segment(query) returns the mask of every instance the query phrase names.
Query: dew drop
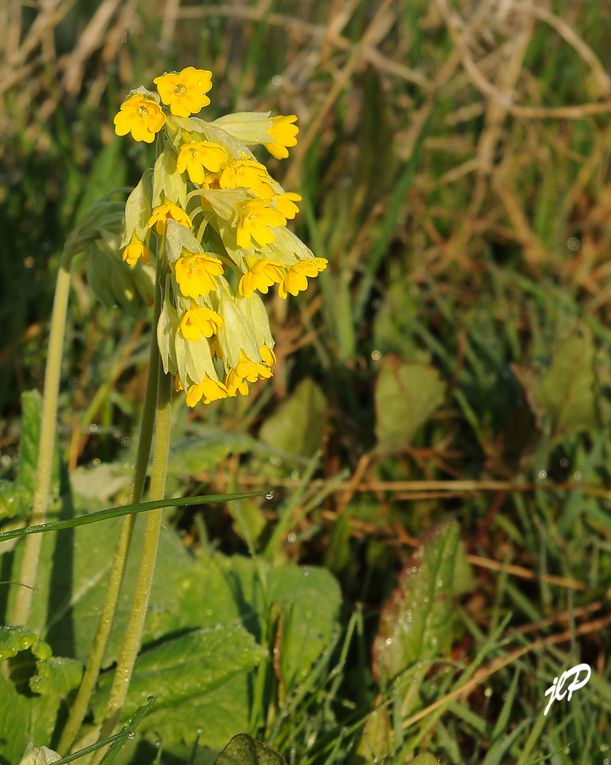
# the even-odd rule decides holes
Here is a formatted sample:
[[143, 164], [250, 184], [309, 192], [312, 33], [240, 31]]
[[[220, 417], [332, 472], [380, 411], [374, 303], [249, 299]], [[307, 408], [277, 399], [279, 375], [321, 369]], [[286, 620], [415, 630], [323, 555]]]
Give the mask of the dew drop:
[[436, 646], [438, 642], [438, 638], [435, 636], [433, 636], [430, 641], [431, 646], [434, 647]]
[[442, 579], [438, 579], [436, 583], [437, 588], [439, 589], [443, 588], [444, 584], [443, 580]]
[[391, 639], [390, 637], [385, 639], [385, 645], [387, 646], [391, 646], [393, 642], [392, 637]]
[[151, 703], [155, 700], [155, 696], [151, 694], [147, 696], [147, 702]]
[[265, 498], [268, 502], [269, 501], [273, 500], [274, 496], [274, 492], [273, 491], [269, 491], [265, 494]]
[[303, 576], [305, 577], [309, 577], [310, 575], [310, 571], [309, 569], [305, 569], [303, 572]]
[[540, 470], [537, 475], [538, 479], [541, 480], [545, 480], [547, 477], [547, 472], [544, 470]]
[[486, 698], [490, 698], [492, 695], [492, 688], [490, 687], [486, 687], [485, 691], [484, 689], [484, 694]]
[[559, 463], [562, 468], [564, 469], [568, 468], [570, 463], [569, 462], [568, 458], [564, 457], [562, 458], [561, 458]]
[[573, 474], [573, 479], [576, 481], [581, 481], [583, 477], [581, 471], [575, 471]]
[[293, 532], [292, 532], [287, 535], [287, 543], [290, 544], [294, 544], [297, 540], [297, 535]]
[[371, 353], [371, 359], [374, 361], [378, 361], [381, 359], [382, 355], [380, 351], [378, 350], [373, 350]]
[[129, 731], [127, 734], [127, 738], [131, 740], [134, 740], [135, 738], [135, 732], [133, 731]]
[[566, 245], [569, 250], [574, 252], [580, 249], [581, 243], [577, 237], [572, 236], [567, 239]]

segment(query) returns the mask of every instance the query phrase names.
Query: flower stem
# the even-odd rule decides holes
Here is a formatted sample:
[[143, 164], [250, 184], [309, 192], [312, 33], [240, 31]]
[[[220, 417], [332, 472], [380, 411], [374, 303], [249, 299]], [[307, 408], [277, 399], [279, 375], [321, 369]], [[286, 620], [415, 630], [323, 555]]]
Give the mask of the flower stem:
[[[115, 615], [136, 517], [130, 514], [123, 519], [115, 549], [104, 603], [89, 657], [79, 689], [60, 739], [57, 750], [62, 756], [70, 751], [77, 737], [88, 707], [99, 674]], [[156, 289], [146, 389], [131, 496], [131, 503], [138, 503], [142, 498], [150, 454], [157, 398], [160, 361], [156, 335], [156, 328], [161, 305], [160, 289]]]
[[[49, 499], [53, 461], [62, 356], [70, 289], [71, 265], [73, 252], [67, 247], [62, 256], [56, 284], [51, 320], [42, 405], [39, 445], [32, 513], [30, 523], [40, 524], [45, 521]], [[18, 580], [20, 585], [17, 589], [12, 612], [12, 623], [16, 625], [28, 625], [43, 536], [38, 534], [26, 537]]]
[[[119, 657], [100, 734], [101, 739], [107, 738], [114, 730], [123, 708], [137, 655], [140, 648], [145, 619], [149, 603], [155, 569], [163, 509], [147, 512], [139, 571], [137, 576], [130, 615]], [[165, 374], [161, 368], [159, 374], [155, 435], [155, 448], [152, 469], [150, 492], [150, 500], [164, 499], [171, 426], [171, 408], [172, 386], [171, 376]], [[100, 748], [92, 765], [97, 765], [103, 756], [104, 750]]]

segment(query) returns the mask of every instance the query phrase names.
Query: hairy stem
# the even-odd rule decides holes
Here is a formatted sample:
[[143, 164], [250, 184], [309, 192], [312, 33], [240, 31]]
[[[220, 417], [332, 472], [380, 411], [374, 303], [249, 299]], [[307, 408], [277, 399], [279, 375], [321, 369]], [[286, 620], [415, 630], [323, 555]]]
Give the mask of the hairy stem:
[[[104, 603], [88, 661], [79, 689], [60, 739], [57, 750], [62, 756], [68, 752], [74, 744], [87, 711], [93, 691], [95, 687], [105, 652], [115, 615], [136, 517], [135, 515], [128, 515], [123, 519], [115, 549]], [[156, 288], [146, 390], [131, 496], [131, 503], [138, 503], [142, 498], [151, 446], [157, 400], [160, 361], [156, 335], [156, 328], [161, 306], [161, 290]]]
[[[29, 523], [38, 524], [45, 522], [49, 498], [53, 461], [63, 344], [64, 340], [70, 287], [72, 253], [67, 247], [62, 257], [56, 284], [50, 327], [48, 351], [45, 373], [37, 467], [32, 512]], [[20, 585], [17, 589], [12, 612], [12, 623], [18, 625], [27, 625], [29, 621], [43, 535], [36, 534], [26, 537], [18, 580]]]
[[[130, 615], [120, 653], [99, 738], [105, 738], [112, 734], [119, 720], [125, 701], [134, 666], [140, 646], [152, 587], [159, 541], [163, 509], [147, 512], [139, 571], [137, 576]], [[171, 408], [172, 386], [171, 377], [159, 369], [159, 376], [155, 434], [155, 448], [152, 469], [150, 493], [150, 500], [163, 499], [165, 492], [171, 425]], [[101, 748], [93, 761], [95, 765], [102, 759], [104, 752]]]

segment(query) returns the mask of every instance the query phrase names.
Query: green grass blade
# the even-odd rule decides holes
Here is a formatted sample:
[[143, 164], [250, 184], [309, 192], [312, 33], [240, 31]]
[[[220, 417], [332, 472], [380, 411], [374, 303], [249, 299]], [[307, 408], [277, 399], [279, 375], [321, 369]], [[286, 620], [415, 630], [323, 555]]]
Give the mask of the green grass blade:
[[181, 498], [173, 498], [125, 505], [109, 508], [82, 516], [8, 531], [0, 533], [0, 543], [8, 540], [22, 537], [32, 534], [63, 530], [74, 527], [98, 522], [145, 511], [169, 507], [217, 503], [244, 499], [265, 494], [263, 491], [254, 491], [228, 494], [212, 495], [205, 495]]

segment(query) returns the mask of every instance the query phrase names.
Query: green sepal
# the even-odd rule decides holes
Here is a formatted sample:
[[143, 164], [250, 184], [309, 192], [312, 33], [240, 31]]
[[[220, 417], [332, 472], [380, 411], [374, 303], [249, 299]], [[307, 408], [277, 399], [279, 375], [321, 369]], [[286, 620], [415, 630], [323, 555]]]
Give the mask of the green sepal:
[[101, 302], [110, 307], [118, 305], [136, 316], [140, 315], [152, 304], [154, 287], [155, 271], [153, 267], [147, 264], [139, 263], [136, 268], [132, 268], [122, 261], [115, 243], [100, 243], [96, 242], [89, 247], [87, 266], [87, 276], [89, 285]]
[[187, 188], [186, 181], [177, 170], [177, 155], [171, 145], [166, 143], [165, 148], [156, 160], [153, 173], [152, 205], [156, 207], [164, 203], [167, 199], [179, 205], [182, 209], [186, 209], [187, 195]]
[[203, 252], [202, 246], [190, 230], [184, 226], [172, 220], [168, 220], [166, 226], [166, 258], [171, 265], [183, 255], [183, 250], [187, 250], [189, 253], [198, 254]]
[[160, 356], [165, 374], [176, 374], [178, 370], [175, 350], [174, 339], [176, 335], [178, 324], [178, 318], [176, 310], [171, 302], [170, 295], [170, 276], [166, 277], [165, 294], [157, 326], [157, 340]]
[[268, 255], [271, 259], [276, 260], [288, 266], [292, 265], [299, 260], [310, 259], [314, 257], [313, 252], [289, 229], [285, 227], [277, 227], [273, 229], [275, 240], [266, 247], [262, 254]]
[[240, 360], [242, 350], [251, 361], [259, 362], [260, 358], [256, 339], [248, 319], [240, 309], [238, 300], [226, 294], [222, 294], [219, 304], [219, 312], [223, 319], [223, 325], [218, 332], [218, 339], [224, 360], [229, 367], [234, 368]]
[[213, 121], [209, 127], [213, 127], [220, 128], [224, 131], [245, 144], [264, 144], [273, 142], [274, 138], [269, 132], [273, 125], [273, 121], [271, 117], [271, 112], [260, 113], [256, 112], [240, 112], [226, 115]]
[[175, 352], [178, 372], [182, 385], [186, 389], [191, 382], [199, 383], [207, 376], [216, 381], [217, 377], [208, 341], [205, 337], [195, 341], [185, 339], [178, 331], [175, 335]]
[[134, 234], [140, 241], [144, 241], [149, 232], [148, 222], [152, 213], [152, 180], [153, 174], [151, 169], [147, 169], [139, 182], [130, 194], [125, 205], [125, 215], [124, 232], [120, 246], [121, 250], [130, 243]]
[[256, 291], [250, 298], [238, 298], [239, 309], [244, 316], [247, 324], [251, 327], [258, 349], [263, 345], [267, 345], [271, 349], [273, 349], [275, 342], [272, 336], [270, 327], [268, 314], [262, 299]]

